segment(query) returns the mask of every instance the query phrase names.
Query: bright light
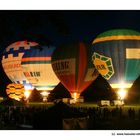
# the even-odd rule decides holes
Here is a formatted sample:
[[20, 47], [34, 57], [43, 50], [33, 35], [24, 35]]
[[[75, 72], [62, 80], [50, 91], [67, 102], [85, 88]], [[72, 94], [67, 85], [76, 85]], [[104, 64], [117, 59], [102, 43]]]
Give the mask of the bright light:
[[44, 91], [40, 93], [43, 97], [47, 96], [51, 93], [50, 92]]
[[126, 96], [126, 90], [122, 88], [120, 90], [119, 88], [118, 95], [121, 100], [123, 100]]
[[113, 89], [118, 88], [129, 88], [133, 85], [130, 83], [123, 83], [119, 84], [115, 83], [117, 84], [110, 84], [112, 88], [115, 88]]
[[126, 82], [125, 84], [122, 80], [122, 82], [120, 82], [120, 88], [123, 89], [126, 87]]
[[76, 92], [75, 92], [71, 94], [72, 98], [76, 101], [80, 96], [80, 94]]
[[31, 93], [31, 91], [27, 90], [25, 90], [24, 95], [26, 98], [27, 99], [28, 99]]
[[18, 101], [20, 101], [20, 98], [16, 97], [18, 98], [15, 97], [14, 99]]
[[34, 87], [30, 85], [24, 85], [24, 89], [26, 90], [30, 90], [29, 91], [34, 89]]
[[77, 93], [75, 93], [77, 92], [73, 93], [73, 97], [76, 102], [77, 98]]
[[51, 92], [44, 91], [40, 93], [43, 97], [43, 102], [47, 102], [47, 98], [50, 93]]

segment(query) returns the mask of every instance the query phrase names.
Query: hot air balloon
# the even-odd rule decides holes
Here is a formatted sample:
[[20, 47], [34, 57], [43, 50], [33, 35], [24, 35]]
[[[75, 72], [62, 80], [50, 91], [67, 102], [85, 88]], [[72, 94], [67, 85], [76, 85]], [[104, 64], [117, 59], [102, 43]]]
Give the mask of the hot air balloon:
[[118, 92], [122, 98], [124, 98], [125, 90], [128, 90], [131, 86], [136, 78], [140, 75], [140, 33], [136, 31], [128, 29], [113, 29], [115, 30], [110, 30], [103, 33], [102, 33], [95, 38], [92, 43], [93, 47], [93, 49], [92, 47], [93, 53], [92, 57], [93, 63], [100, 74], [110, 83], [111, 87], [118, 91]]
[[2, 58], [2, 65], [5, 72], [8, 77], [12, 82], [17, 83], [23, 84], [26, 90], [30, 90], [34, 88], [33, 87], [28, 81], [24, 75], [21, 68], [21, 59], [24, 53], [32, 47], [33, 47], [39, 44], [35, 42], [19, 41], [17, 42], [16, 42], [8, 46], [4, 52]]
[[6, 92], [9, 98], [14, 99], [20, 101], [24, 96], [25, 88], [24, 90], [24, 85], [20, 84], [13, 83], [9, 84], [6, 88]]
[[59, 80], [55, 74], [52, 68], [51, 63], [51, 56], [53, 52], [55, 49], [55, 47], [51, 46], [35, 46], [37, 47], [33, 47], [23, 55], [22, 61], [21, 66], [22, 64], [22, 70], [25, 76], [28, 80], [37, 90], [42, 91], [42, 95], [45, 96], [47, 96], [50, 92], [50, 91], [54, 89], [55, 87], [59, 82]]
[[54, 52], [52, 56], [52, 65], [53, 69], [57, 76], [60, 80], [63, 85], [67, 88], [71, 95], [71, 97], [75, 99], [75, 100], [79, 98], [81, 93], [97, 78], [98, 74], [97, 70], [95, 68], [92, 63], [91, 54], [92, 56], [91, 47], [92, 46], [83, 43], [81, 42], [74, 42], [76, 43], [66, 44], [68, 45], [63, 45], [57, 48]]

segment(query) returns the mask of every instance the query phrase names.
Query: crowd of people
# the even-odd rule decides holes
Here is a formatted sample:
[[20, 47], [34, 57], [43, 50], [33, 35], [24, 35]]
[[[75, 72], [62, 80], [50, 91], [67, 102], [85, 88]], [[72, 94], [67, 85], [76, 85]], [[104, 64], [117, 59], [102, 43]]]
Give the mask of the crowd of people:
[[0, 129], [3, 130], [20, 130], [24, 129], [31, 130], [58, 130], [71, 129], [76, 130], [80, 129], [89, 130], [113, 130], [117, 129], [118, 130], [122, 129], [126, 130], [129, 129], [131, 130], [140, 129], [140, 109], [134, 110], [136, 109], [132, 108], [125, 109], [122, 107], [107, 108], [105, 107], [79, 107], [67, 105], [62, 102], [60, 102], [50, 107], [44, 106], [19, 106], [21, 107], [15, 106], [0, 106]]

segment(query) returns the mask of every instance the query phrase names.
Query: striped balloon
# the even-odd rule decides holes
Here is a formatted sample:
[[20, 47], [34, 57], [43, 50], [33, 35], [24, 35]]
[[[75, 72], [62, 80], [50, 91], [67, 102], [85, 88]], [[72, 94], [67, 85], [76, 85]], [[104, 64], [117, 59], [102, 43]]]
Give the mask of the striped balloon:
[[69, 44], [62, 46], [61, 46], [54, 51], [52, 58], [52, 65], [53, 69], [57, 76], [60, 80], [63, 85], [68, 89], [73, 99], [74, 98], [79, 98], [80, 94], [97, 78], [98, 74], [98, 73], [94, 67], [93, 66], [91, 58], [92, 53], [91, 50], [91, 46], [83, 43], [72, 43], [74, 44]]
[[93, 58], [93, 63], [99, 72], [104, 78], [108, 80], [108, 81], [112, 87], [113, 88], [121, 88], [122, 86], [125, 88], [130, 88], [134, 81], [140, 74], [140, 33], [136, 31], [128, 29], [113, 29], [115, 30], [110, 30], [100, 34], [98, 37], [93, 40], [93, 53], [92, 60]]
[[25, 76], [28, 80], [37, 90], [41, 90], [50, 91], [54, 89], [55, 87], [59, 82], [59, 81], [54, 72], [51, 65], [51, 56], [53, 52], [55, 49], [55, 47], [51, 46], [37, 46], [30, 49], [30, 50], [25, 53], [22, 59], [22, 64], [21, 62], [23, 72]]
[[19, 41], [17, 42], [16, 42], [8, 46], [4, 52], [2, 58], [2, 65], [5, 72], [8, 77], [12, 82], [17, 83], [23, 84], [25, 87], [25, 89], [33, 89], [33, 86], [29, 83], [27, 79], [24, 75], [21, 68], [21, 60], [24, 53], [32, 47], [36, 46], [37, 45], [39, 44], [35, 42]]
[[6, 88], [6, 92], [9, 98], [14, 99], [19, 101], [24, 97], [24, 93], [25, 89], [24, 90], [24, 85], [20, 84], [13, 83], [9, 84]]

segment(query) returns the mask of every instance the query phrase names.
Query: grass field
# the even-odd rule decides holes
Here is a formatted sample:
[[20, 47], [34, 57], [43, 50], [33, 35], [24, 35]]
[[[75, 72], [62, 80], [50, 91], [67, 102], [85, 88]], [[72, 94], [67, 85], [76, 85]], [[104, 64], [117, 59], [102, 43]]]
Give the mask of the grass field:
[[[123, 106], [119, 106], [117, 107], [120, 108], [121, 107], [122, 108], [122, 112], [124, 115], [128, 115], [128, 111], [130, 108], [135, 110], [135, 114], [137, 117], [140, 109], [140, 104], [127, 104]], [[96, 103], [88, 102], [83, 103], [71, 104], [67, 104], [71, 107], [80, 108], [78, 107], [87, 108], [91, 108], [95, 107], [95, 108], [99, 107]], [[39, 102], [41, 103], [37, 102], [31, 102], [27, 105], [32, 106], [37, 106], [35, 107], [44, 106], [51, 107], [55, 104], [51, 103], [45, 103]], [[106, 106], [104, 107], [100, 107], [100, 108], [104, 109], [102, 108], [108, 108], [110, 111], [116, 108], [117, 106]]]
[[[86, 102], [84, 103], [80, 103], [72, 104], [68, 104], [69, 106], [74, 107], [83, 107], [87, 108], [92, 107], [90, 108], [95, 107], [99, 107], [96, 103]], [[45, 103], [41, 102], [31, 102], [27, 104], [30, 106], [52, 106], [55, 104], [51, 102], [46, 103], [48, 102]], [[117, 106], [122, 108], [125, 109], [134, 108], [135, 110], [139, 110], [140, 108], [140, 104], [127, 104], [123, 106]], [[117, 107], [115, 106], [106, 106], [104, 107], [100, 107], [103, 108], [107, 108], [112, 109]]]

